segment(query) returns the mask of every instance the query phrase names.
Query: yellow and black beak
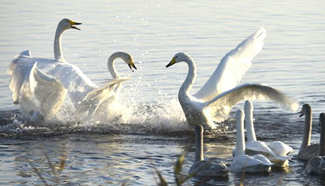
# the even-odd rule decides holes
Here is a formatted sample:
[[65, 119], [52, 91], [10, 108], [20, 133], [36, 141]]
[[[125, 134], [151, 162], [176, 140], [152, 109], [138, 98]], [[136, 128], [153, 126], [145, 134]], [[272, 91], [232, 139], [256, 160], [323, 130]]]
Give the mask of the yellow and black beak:
[[[132, 73], [135, 69], [136, 71], [137, 69], [134, 63], [132, 62], [128, 64], [129, 67], [132, 71]], [[133, 70], [133, 69], [134, 69], [134, 70]]]
[[71, 28], [78, 30], [81, 30], [77, 27], [73, 25], [81, 25], [82, 23], [71, 21], [70, 20]]
[[166, 69], [167, 68], [170, 66], [174, 65], [176, 62], [175, 58], [173, 57], [171, 61], [166, 65]]

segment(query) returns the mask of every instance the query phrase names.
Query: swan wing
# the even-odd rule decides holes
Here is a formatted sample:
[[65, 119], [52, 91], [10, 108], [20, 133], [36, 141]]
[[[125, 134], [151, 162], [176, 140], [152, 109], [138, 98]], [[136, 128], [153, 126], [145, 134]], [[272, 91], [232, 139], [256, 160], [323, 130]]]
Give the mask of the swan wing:
[[227, 118], [229, 113], [234, 105], [241, 101], [246, 100], [253, 100], [257, 99], [262, 100], [272, 100], [277, 102], [281, 104], [285, 108], [294, 111], [298, 109], [299, 105], [296, 101], [288, 97], [281, 92], [271, 87], [257, 84], [243, 84], [227, 91], [217, 96], [211, 100], [205, 103], [205, 110], [207, 110], [210, 116], [213, 117], [214, 121], [219, 122], [223, 121]]
[[222, 59], [220, 63], [217, 68], [208, 80], [204, 85], [194, 96], [200, 99], [208, 100], [223, 92], [228, 90], [236, 86], [241, 80], [243, 76], [248, 70], [250, 68], [252, 59], [261, 51], [264, 44], [264, 39], [266, 36], [266, 32], [264, 28], [261, 28], [246, 39], [240, 43], [237, 47], [226, 54]]
[[88, 110], [90, 114], [91, 113], [96, 112], [96, 110], [100, 107], [102, 103], [107, 103], [107, 100], [112, 99], [114, 100], [116, 87], [120, 86], [120, 84], [129, 79], [116, 79], [107, 83], [103, 86], [99, 88], [95, 89], [87, 94], [83, 99], [79, 105], [79, 111], [83, 112]]
[[267, 144], [271, 150], [277, 154], [277, 155], [282, 156], [286, 156], [290, 153], [293, 152], [293, 148], [286, 144], [280, 141], [274, 141], [267, 143]]
[[35, 61], [31, 58], [31, 54], [29, 50], [26, 50], [22, 52], [21, 51], [20, 55], [13, 59], [9, 66], [8, 74], [10, 75], [10, 79], [9, 88], [10, 89], [12, 93], [12, 97], [14, 104], [18, 104], [19, 102], [19, 94], [24, 82], [28, 80], [29, 75]]
[[37, 67], [37, 63], [35, 63], [32, 68], [30, 74], [29, 81], [31, 93], [40, 104], [40, 110], [42, 115], [46, 117], [51, 117], [55, 115], [55, 114], [59, 109], [63, 103], [67, 92], [62, 83], [55, 78], [40, 71]]

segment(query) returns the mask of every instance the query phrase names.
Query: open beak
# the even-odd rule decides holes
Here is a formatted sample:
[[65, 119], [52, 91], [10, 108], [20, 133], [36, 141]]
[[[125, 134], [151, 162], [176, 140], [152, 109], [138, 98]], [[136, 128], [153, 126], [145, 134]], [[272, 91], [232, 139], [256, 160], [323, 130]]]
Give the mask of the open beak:
[[170, 66], [171, 66], [176, 63], [176, 62], [175, 58], [171, 58], [173, 59], [166, 65], [166, 69], [167, 68]]
[[[132, 70], [132, 72], [134, 72], [134, 70], [137, 70], [136, 66], [134, 65], [134, 63], [130, 63], [130, 64], [128, 64], [129, 67]], [[133, 69], [135, 69], [133, 70]]]
[[299, 111], [301, 112], [298, 112], [299, 116], [300, 117], [304, 116], [304, 112], [303, 111]]
[[71, 21], [71, 28], [78, 30], [81, 30], [77, 27], [73, 25], [81, 25], [82, 23]]

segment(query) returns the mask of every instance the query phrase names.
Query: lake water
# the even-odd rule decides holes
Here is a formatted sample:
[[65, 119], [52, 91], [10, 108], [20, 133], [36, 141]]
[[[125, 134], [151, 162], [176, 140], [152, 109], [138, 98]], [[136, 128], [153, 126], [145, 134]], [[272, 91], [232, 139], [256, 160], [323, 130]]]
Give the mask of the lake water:
[[[325, 11], [325, 3], [317, 0], [303, 1], [260, 1], [256, 0], [240, 1], [179, 0], [151, 1], [140, 0], [82, 1], [73, 0], [67, 1], [18, 1], [2, 0], [0, 6], [0, 54], [0, 109], [2, 117], [0, 128], [0, 184], [13, 185], [52, 184], [56, 183], [73, 185], [156, 185], [155, 167], [170, 183], [174, 184], [173, 166], [178, 156], [187, 150], [184, 168], [185, 174], [194, 160], [193, 135], [185, 122], [183, 114], [177, 100], [177, 92], [187, 73], [186, 64], [178, 64], [166, 70], [165, 66], [176, 52], [185, 52], [192, 56], [198, 67], [198, 78], [193, 88], [194, 93], [208, 78], [224, 55], [246, 37], [262, 26], [268, 31], [264, 48], [254, 60], [252, 66], [243, 79], [243, 83], [263, 83], [279, 89], [302, 103], [309, 103], [313, 109], [314, 124], [313, 141], [319, 142], [318, 117], [325, 107], [325, 54]], [[70, 30], [65, 32], [63, 38], [63, 49], [66, 60], [76, 65], [96, 83], [101, 84], [111, 78], [106, 69], [106, 61], [109, 55], [116, 51], [125, 51], [131, 54], [136, 62], [138, 70], [132, 73], [125, 64], [117, 63], [118, 72], [132, 78], [124, 84], [120, 99], [127, 106], [123, 108], [123, 122], [87, 122], [77, 126], [69, 123], [59, 127], [38, 126], [27, 127], [4, 116], [12, 116], [18, 107], [12, 104], [11, 95], [8, 87], [9, 79], [7, 72], [10, 61], [23, 50], [28, 49], [36, 56], [53, 58], [53, 41], [57, 22], [66, 17], [84, 24], [79, 26], [82, 31]], [[295, 156], [299, 147], [303, 132], [303, 119], [269, 102], [255, 102], [255, 121], [258, 138], [266, 140], [279, 139], [293, 146], [295, 150], [289, 171], [275, 171], [268, 175], [251, 175], [241, 176], [230, 174], [228, 180], [217, 180], [208, 182], [212, 185], [236, 185], [241, 182], [247, 185], [325, 185], [324, 178], [307, 176], [303, 172], [303, 163], [296, 160]], [[228, 140], [208, 138], [205, 146], [207, 157], [218, 157], [230, 160], [234, 141], [233, 134], [228, 134]], [[200, 183], [192, 179], [188, 184]], [[57, 167], [55, 172], [50, 167]]]

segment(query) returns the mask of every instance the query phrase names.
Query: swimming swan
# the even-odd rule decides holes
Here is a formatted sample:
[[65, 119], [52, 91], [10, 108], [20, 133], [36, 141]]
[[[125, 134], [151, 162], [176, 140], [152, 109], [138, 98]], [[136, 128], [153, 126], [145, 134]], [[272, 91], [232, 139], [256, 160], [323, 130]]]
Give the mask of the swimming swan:
[[266, 172], [270, 172], [271, 170], [271, 166], [273, 165], [268, 158], [261, 154], [253, 155], [255, 156], [250, 156], [245, 154], [245, 147], [244, 126], [244, 114], [242, 110], [238, 110], [236, 113], [236, 142], [235, 155], [231, 164], [230, 169], [231, 171], [236, 173], [243, 172], [253, 173]]
[[204, 131], [202, 126], [198, 125], [197, 127], [196, 125], [196, 129], [200, 131], [195, 134], [200, 134], [195, 136], [196, 151], [195, 152], [195, 161], [191, 167], [189, 171], [189, 175], [193, 175], [196, 177], [226, 177], [228, 172], [228, 168], [227, 168], [226, 164], [218, 159], [213, 159], [205, 160], [204, 157], [203, 147], [204, 147], [203, 131]]
[[[261, 50], [266, 33], [264, 29], [262, 28], [242, 42], [234, 49], [229, 52], [222, 60], [215, 71], [205, 85], [194, 95], [190, 95], [189, 92], [196, 77], [196, 66], [190, 57], [183, 53], [177, 53], [165, 67], [169, 67], [180, 62], [185, 62], [188, 66], [188, 74], [179, 91], [178, 98], [189, 125], [194, 126], [202, 125], [209, 128], [215, 128], [216, 126], [215, 122], [219, 122], [224, 121], [228, 115], [232, 107], [241, 100], [254, 99], [269, 99], [274, 100], [292, 109], [296, 109], [298, 104], [277, 90], [270, 87], [256, 84], [246, 84], [233, 88], [240, 80], [250, 65], [251, 59]], [[197, 126], [195, 130], [197, 136], [199, 136], [200, 129]]]
[[253, 122], [253, 105], [251, 101], [245, 101], [244, 107], [245, 117], [245, 126], [247, 133], [246, 138], [247, 136], [246, 149], [246, 153], [251, 155], [256, 154], [262, 154], [269, 158], [272, 163], [274, 163], [275, 166], [282, 167], [288, 166], [288, 161], [289, 157], [287, 157], [288, 153], [292, 152], [293, 150], [290, 146], [280, 141], [275, 141], [266, 143], [262, 141], [257, 141]]
[[306, 166], [306, 167], [305, 171], [309, 174], [313, 174], [324, 175], [325, 173], [325, 113], [321, 113], [319, 118], [319, 122], [321, 130], [320, 131], [320, 148], [319, 155], [309, 160]]
[[310, 105], [309, 104], [305, 104], [302, 106], [302, 110], [300, 112], [300, 117], [305, 116], [305, 118], [304, 125], [305, 125], [304, 129], [304, 133], [303, 140], [298, 153], [298, 159], [303, 160], [308, 160], [314, 157], [318, 156], [320, 148], [319, 144], [311, 144], [312, 124], [312, 110]]

